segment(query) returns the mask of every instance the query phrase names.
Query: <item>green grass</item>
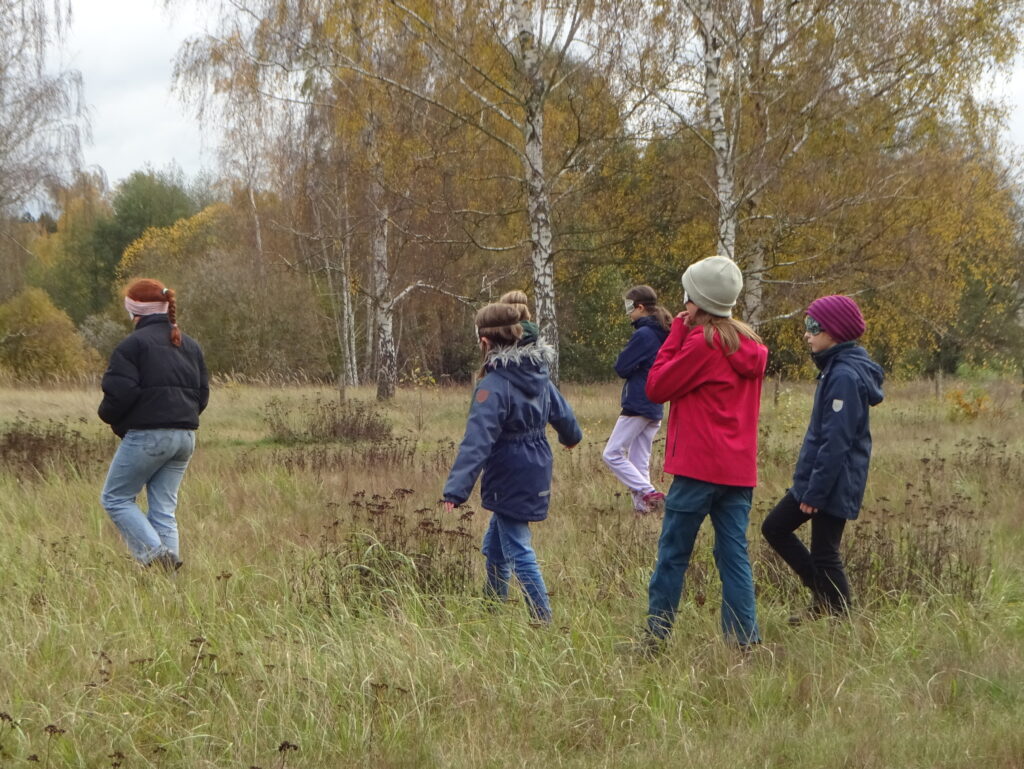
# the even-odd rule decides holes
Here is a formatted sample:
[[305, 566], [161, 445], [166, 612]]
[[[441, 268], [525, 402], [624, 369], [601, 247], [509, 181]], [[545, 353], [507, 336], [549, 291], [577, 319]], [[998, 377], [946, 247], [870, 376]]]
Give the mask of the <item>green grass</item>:
[[[874, 416], [875, 458], [863, 517], [847, 530], [846, 544], [858, 605], [851, 622], [788, 628], [786, 616], [807, 599], [766, 550], [756, 528], [787, 485], [809, 408], [810, 385], [766, 386], [762, 423], [762, 464], [750, 535], [765, 650], [746, 658], [719, 640], [717, 579], [710, 553], [710, 532], [703, 531], [669, 651], [653, 663], [633, 659], [619, 648], [641, 627], [660, 521], [636, 518], [599, 456], [617, 414], [617, 386], [565, 387], [587, 435], [573, 452], [557, 451], [552, 517], [533, 529], [556, 614], [553, 628], [532, 628], [520, 598], [496, 609], [477, 598], [483, 558], [475, 551], [488, 516], [474, 502], [469, 520], [443, 515], [436, 501], [463, 428], [470, 393], [464, 389], [403, 390], [386, 410], [394, 437], [361, 444], [277, 444], [263, 418], [272, 397], [297, 409], [327, 390], [234, 386], [216, 387], [182, 491], [179, 511], [185, 568], [174, 578], [136, 568], [96, 500], [114, 443], [95, 417], [96, 391], [2, 390], [0, 423], [62, 426], [82, 433], [86, 447], [36, 458], [36, 469], [10, 459], [0, 475], [0, 766], [99, 767], [614, 767], [683, 766], [943, 768], [1024, 766], [1024, 565], [1020, 491], [1024, 486], [1024, 411], [1014, 386], [994, 381], [985, 413], [969, 420], [923, 383], [894, 384]], [[370, 389], [350, 393], [372, 406]]]

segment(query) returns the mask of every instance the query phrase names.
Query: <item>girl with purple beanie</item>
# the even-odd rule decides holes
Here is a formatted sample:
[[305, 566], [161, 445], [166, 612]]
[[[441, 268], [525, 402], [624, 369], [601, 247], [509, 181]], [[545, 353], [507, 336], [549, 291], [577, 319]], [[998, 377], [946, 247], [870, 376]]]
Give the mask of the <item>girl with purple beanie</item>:
[[[846, 522], [858, 517], [865, 489], [871, 452], [869, 409], [882, 401], [883, 370], [856, 341], [867, 329], [862, 313], [854, 300], [841, 294], [817, 298], [806, 310], [804, 338], [820, 371], [811, 416], [789, 490], [763, 522], [762, 533], [773, 549], [780, 555], [812, 593], [812, 603], [806, 618], [846, 615], [850, 605], [850, 589], [839, 550]], [[794, 532], [806, 522], [811, 522], [811, 544], [809, 550]], [[794, 625], [805, 618], [797, 614], [789, 619]]]

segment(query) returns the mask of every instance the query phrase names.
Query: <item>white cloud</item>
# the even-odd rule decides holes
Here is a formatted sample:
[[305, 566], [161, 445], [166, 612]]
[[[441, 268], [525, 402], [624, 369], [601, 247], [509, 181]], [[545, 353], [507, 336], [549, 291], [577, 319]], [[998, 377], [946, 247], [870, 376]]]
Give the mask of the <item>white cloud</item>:
[[160, 170], [175, 162], [189, 177], [214, 164], [215, 137], [201, 132], [198, 123], [176, 93], [171, 90], [174, 59], [180, 45], [188, 37], [202, 33], [207, 20], [192, 4], [179, 4], [173, 15], [166, 12], [158, 0], [72, 0], [72, 26], [65, 42], [64, 66], [78, 70], [83, 76], [85, 101], [89, 110], [93, 142], [82, 149], [87, 166], [101, 166], [112, 185], [146, 164]]

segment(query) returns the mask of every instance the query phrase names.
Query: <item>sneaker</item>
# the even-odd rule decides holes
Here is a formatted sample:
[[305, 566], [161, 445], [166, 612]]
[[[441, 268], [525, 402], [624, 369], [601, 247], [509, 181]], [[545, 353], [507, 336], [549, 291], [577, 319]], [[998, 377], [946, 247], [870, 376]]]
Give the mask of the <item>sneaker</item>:
[[849, 607], [844, 603], [839, 606], [833, 605], [816, 598], [809, 607], [790, 616], [787, 621], [793, 627], [807, 622], [811, 622], [823, 619], [828, 619], [838, 621], [849, 618]]
[[631, 490], [631, 494], [634, 510], [637, 515], [644, 515], [651, 511], [644, 500], [644, 493], [639, 491]]
[[168, 573], [174, 573], [183, 566], [183, 562], [175, 557], [172, 553], [164, 551], [158, 555], [149, 562], [148, 566], [154, 568], [158, 568]]
[[658, 491], [653, 491], [643, 495], [642, 498], [648, 512], [657, 510], [663, 507], [665, 499], [665, 494]]
[[791, 615], [787, 619], [787, 623], [791, 626], [795, 627], [808, 622], [813, 622], [823, 618], [829, 615], [828, 611], [820, 604], [814, 603], [804, 609]]
[[667, 645], [667, 640], [660, 638], [645, 630], [639, 636], [615, 645], [616, 652], [624, 656], [630, 657], [638, 661], [651, 661], [659, 657], [665, 652]]

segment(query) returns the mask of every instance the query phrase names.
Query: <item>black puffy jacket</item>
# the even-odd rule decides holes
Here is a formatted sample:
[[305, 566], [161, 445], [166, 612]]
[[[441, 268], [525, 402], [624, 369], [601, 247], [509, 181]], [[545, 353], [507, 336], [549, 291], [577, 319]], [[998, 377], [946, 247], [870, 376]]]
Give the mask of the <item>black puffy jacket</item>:
[[103, 399], [98, 410], [99, 418], [110, 426], [120, 438], [132, 429], [198, 429], [199, 415], [206, 407], [209, 397], [208, 375], [201, 348], [195, 340], [182, 333], [180, 348], [170, 342], [170, 323], [167, 314], [142, 316], [138, 321], [134, 332], [119, 343], [111, 355], [109, 366], [102, 379]]

